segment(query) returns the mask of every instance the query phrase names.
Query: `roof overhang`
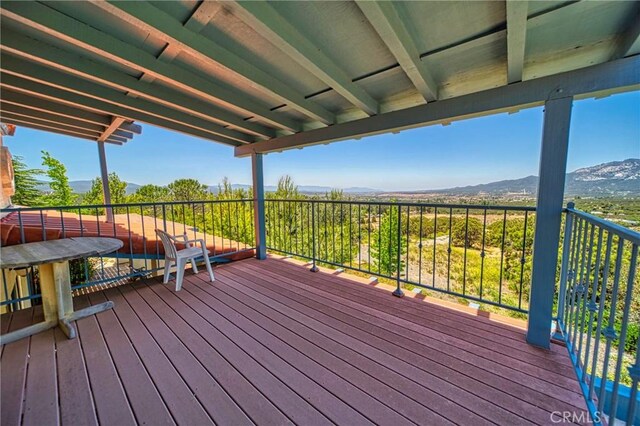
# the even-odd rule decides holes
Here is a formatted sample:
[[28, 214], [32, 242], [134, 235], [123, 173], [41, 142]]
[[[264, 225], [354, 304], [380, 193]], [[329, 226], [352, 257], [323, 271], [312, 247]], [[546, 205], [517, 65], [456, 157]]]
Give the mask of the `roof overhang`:
[[[236, 156], [269, 152], [518, 109], [539, 105], [553, 96], [599, 96], [639, 87], [640, 3], [611, 1], [535, 2], [511, 1], [375, 2], [366, 1], [292, 2], [213, 1], [197, 2], [21, 2], [1, 2], [0, 79], [3, 115], [18, 124], [118, 143], [133, 131], [123, 127], [135, 120], [236, 147]], [[29, 98], [21, 104], [9, 101], [15, 97]], [[100, 128], [113, 133], [95, 137]]]

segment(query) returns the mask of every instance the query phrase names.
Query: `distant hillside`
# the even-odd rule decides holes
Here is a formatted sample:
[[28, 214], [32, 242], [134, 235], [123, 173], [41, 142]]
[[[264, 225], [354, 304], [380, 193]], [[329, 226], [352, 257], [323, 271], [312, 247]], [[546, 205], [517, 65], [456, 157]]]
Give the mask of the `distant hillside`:
[[[92, 180], [78, 180], [74, 181], [70, 181], [69, 183], [74, 193], [81, 194], [87, 193], [91, 188]], [[37, 189], [43, 192], [48, 192], [51, 190], [48, 182], [44, 181], [38, 181]], [[131, 194], [135, 192], [141, 185], [133, 183], [127, 182], [126, 190], [127, 194]]]
[[[347, 188], [340, 188], [346, 194], [373, 194], [382, 192], [381, 190], [363, 187], [351, 187]], [[298, 190], [303, 193], [325, 193], [330, 192], [334, 188], [327, 186], [306, 186], [298, 186]], [[247, 189], [251, 188], [251, 185], [239, 184], [232, 184], [233, 189]], [[273, 185], [265, 185], [265, 192], [272, 192], [276, 191], [277, 187]], [[214, 193], [214, 194], [218, 192], [218, 185], [213, 185], [208, 187], [210, 192]]]
[[[640, 195], [640, 159], [629, 159], [622, 161], [616, 161], [579, 169], [567, 174], [565, 190], [565, 195], [572, 196], [603, 196], [616, 195], [621, 196]], [[514, 194], [535, 195], [537, 191], [538, 181], [538, 176], [528, 176], [523, 178], [512, 180], [506, 180], [477, 185], [436, 190], [407, 191], [395, 192], [402, 194], [436, 194], [465, 196], [485, 194], [496, 195]]]

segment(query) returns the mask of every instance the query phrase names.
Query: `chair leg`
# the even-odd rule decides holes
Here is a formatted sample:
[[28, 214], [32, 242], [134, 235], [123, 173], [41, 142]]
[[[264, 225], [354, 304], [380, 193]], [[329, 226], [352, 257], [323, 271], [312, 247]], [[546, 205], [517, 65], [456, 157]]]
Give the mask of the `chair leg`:
[[192, 269], [194, 273], [195, 274], [199, 273], [196, 265], [196, 258], [192, 258], [190, 259], [191, 261]]
[[186, 264], [187, 258], [182, 258], [184, 259], [179, 259], [177, 260], [176, 281], [176, 286], [175, 290], [178, 291], [181, 289], [184, 275], [184, 271]]
[[166, 284], [167, 284], [170, 278], [171, 273], [170, 272], [173, 262], [169, 261], [170, 260], [165, 260], [164, 271], [164, 278], [163, 283]]
[[208, 255], [205, 249], [203, 247], [203, 256], [206, 268], [209, 274], [210, 280], [211, 282], [215, 281], [214, 274], [212, 270], [212, 269]]

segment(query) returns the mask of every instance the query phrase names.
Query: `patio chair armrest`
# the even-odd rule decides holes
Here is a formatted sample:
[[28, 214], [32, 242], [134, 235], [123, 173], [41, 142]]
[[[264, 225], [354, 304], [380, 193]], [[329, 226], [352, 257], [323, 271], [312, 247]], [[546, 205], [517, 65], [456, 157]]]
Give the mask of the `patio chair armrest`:
[[192, 239], [190, 240], [186, 240], [182, 242], [186, 244], [189, 243], [195, 243], [200, 244], [204, 251], [205, 250], [208, 254], [209, 252], [207, 249], [204, 239]]

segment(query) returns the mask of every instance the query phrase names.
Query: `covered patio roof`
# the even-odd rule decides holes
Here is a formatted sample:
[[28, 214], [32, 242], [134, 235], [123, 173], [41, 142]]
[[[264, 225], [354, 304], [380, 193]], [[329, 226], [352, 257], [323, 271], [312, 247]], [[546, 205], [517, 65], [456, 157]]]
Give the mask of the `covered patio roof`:
[[[488, 1], [466, 2], [373, 2], [363, 1], [301, 2], [6, 2], [2, 2], [1, 66], [2, 118], [12, 118], [16, 124], [44, 126], [43, 122], [56, 122], [57, 131], [68, 131], [67, 114], [50, 115], [69, 107], [77, 110], [76, 118], [90, 112], [103, 118], [144, 122], [236, 147], [236, 156], [268, 152], [385, 132], [538, 105], [559, 96], [602, 96], [639, 87], [640, 78], [640, 8], [638, 2]], [[132, 130], [118, 126], [113, 141]], [[33, 110], [40, 112], [28, 121], [20, 117]]]

